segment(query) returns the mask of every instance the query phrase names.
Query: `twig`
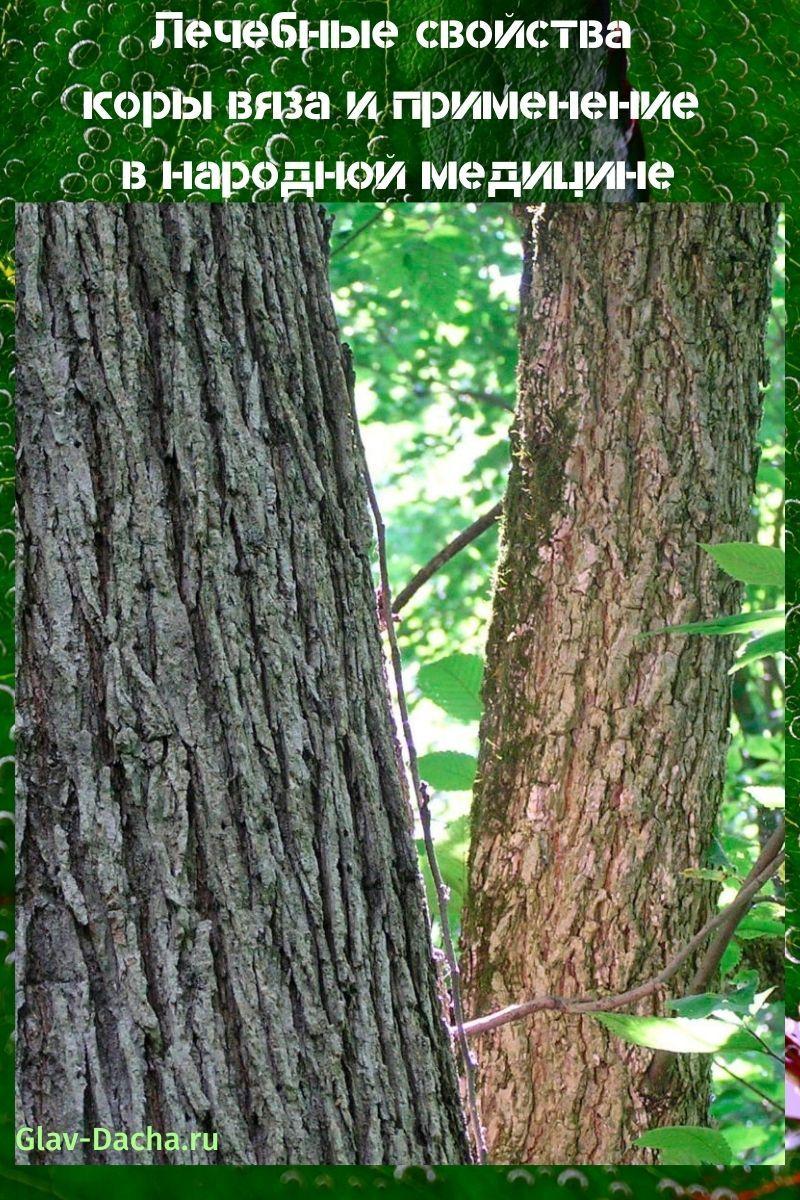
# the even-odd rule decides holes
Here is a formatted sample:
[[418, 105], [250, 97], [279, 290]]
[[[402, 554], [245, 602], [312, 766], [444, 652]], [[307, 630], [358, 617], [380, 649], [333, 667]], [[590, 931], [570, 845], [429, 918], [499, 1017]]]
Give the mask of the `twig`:
[[481, 390], [463, 389], [450, 393], [455, 399], [464, 398], [482, 401], [492, 406], [499, 407], [510, 413], [514, 413], [515, 409], [514, 404], [502, 396], [492, 392]]
[[348, 236], [331, 250], [329, 257], [333, 258], [345, 249], [364, 232], [374, 224], [382, 217], [385, 210], [385, 206], [379, 208], [373, 215], [356, 228], [350, 232]]
[[[697, 995], [703, 993], [716, 974], [725, 951], [745, 911], [735, 911], [736, 900], [753, 880], [759, 877], [765, 868], [781, 850], [785, 839], [785, 822], [781, 819], [765, 844], [756, 862], [744, 880], [739, 892], [732, 903], [721, 914], [725, 919], [721, 921], [713, 939], [700, 962], [685, 995]], [[657, 1089], [671, 1060], [667, 1051], [657, 1051], [647, 1073], [648, 1083], [652, 1089]]]
[[395, 687], [413, 786], [419, 812], [427, 858], [437, 897], [442, 934], [450, 975], [450, 983], [455, 1021], [454, 1033], [459, 1047], [464, 1068], [468, 1108], [480, 1163], [485, 1162], [486, 1152], [477, 1104], [473, 1062], [466, 1038], [460, 983], [460, 971], [449, 926], [448, 905], [449, 894], [439, 869], [432, 833], [427, 790], [421, 779], [402, 678], [402, 666], [391, 607], [391, 598], [385, 542], [385, 530], [371, 479], [367, 475], [367, 487], [377, 535], [383, 606], [390, 649]]
[[744, 1088], [749, 1090], [759, 1097], [762, 1102], [782, 1114], [784, 1114], [784, 1105], [776, 1102], [752, 1083], [738, 1075], [729, 1068], [715, 1056], [713, 1060], [716, 1066]]
[[421, 780], [402, 674], [402, 664], [391, 607], [391, 595], [386, 547], [386, 531], [367, 463], [354, 406], [354, 390], [352, 384], [352, 361], [349, 347], [345, 347], [345, 364], [353, 409], [354, 435], [358, 439], [370, 507], [376, 532], [383, 615], [385, 619], [395, 689], [412, 783], [420, 818], [427, 860], [435, 888], [445, 954], [450, 974], [450, 986], [455, 1024], [450, 1031], [458, 1047], [463, 1066], [467, 1105], [478, 1161], [483, 1165], [486, 1161], [486, 1148], [478, 1107], [475, 1080], [474, 1064], [464, 1030], [464, 1016], [460, 982], [460, 971], [449, 926], [448, 907], [449, 892], [442, 877], [436, 856], [432, 832], [427, 787]]
[[583, 998], [569, 999], [561, 997], [543, 996], [522, 1003], [511, 1005], [494, 1013], [468, 1021], [463, 1026], [463, 1032], [467, 1037], [479, 1035], [542, 1011], [553, 1011], [578, 1015], [622, 1008], [646, 998], [663, 988], [678, 972], [709, 935], [732, 921], [735, 915], [734, 929], [761, 889], [773, 876], [785, 858], [781, 849], [755, 876], [745, 881], [731, 904], [711, 918], [695, 936], [677, 953], [659, 973], [646, 982], [620, 994], [598, 998]]
[[738, 897], [749, 883], [760, 877], [764, 870], [781, 851], [785, 838], [785, 823], [781, 818], [763, 848], [756, 862], [744, 880], [739, 892], [732, 903], [723, 912], [728, 914], [728, 919], [720, 924], [714, 938], [699, 965], [686, 994], [692, 995], [701, 993], [714, 977], [724, 953], [743, 915], [733, 911]]
[[764, 1052], [783, 1068], [785, 1067], [785, 1058], [773, 1050], [762, 1036], [753, 1029], [748, 1029], [752, 1036], [762, 1045]]
[[397, 614], [406, 606], [420, 588], [446, 563], [490, 528], [502, 514], [503, 502], [499, 502], [455, 537], [436, 554], [420, 569], [397, 595], [392, 603], [392, 612]]

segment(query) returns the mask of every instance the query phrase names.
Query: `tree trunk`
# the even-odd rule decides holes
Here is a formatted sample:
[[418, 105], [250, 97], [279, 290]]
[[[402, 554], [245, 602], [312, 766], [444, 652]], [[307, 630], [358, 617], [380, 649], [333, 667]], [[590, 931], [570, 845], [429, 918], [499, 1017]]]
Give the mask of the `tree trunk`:
[[18, 230], [19, 650], [19, 824], [18, 1103], [20, 1124], [83, 1132], [98, 1124], [114, 1130], [217, 1131], [220, 1148], [103, 1154], [87, 1148], [29, 1157], [30, 1162], [320, 1163], [464, 1162], [467, 1152], [452, 1056], [437, 998], [426, 911], [386, 690], [370, 565], [371, 535], [346, 373], [327, 282], [327, 230], [314, 206], [58, 205], [21, 205]]
[[[589, 996], [617, 993], [652, 976], [706, 919], [714, 901], [711, 887], [682, 873], [705, 862], [723, 786], [729, 712], [731, 639], [670, 636], [639, 640], [648, 629], [736, 610], [741, 594], [698, 545], [751, 536], [749, 507], [754, 481], [774, 213], [764, 206], [658, 206], [614, 208], [546, 207], [527, 233], [518, 410], [488, 655], [465, 930], [468, 1012], [474, 1016], [537, 995]], [[683, 1060], [665, 1095], [649, 1096], [643, 1075], [651, 1055], [616, 1041], [591, 1019], [546, 1013], [485, 1035], [476, 1043], [483, 1117], [494, 1161], [610, 1163], [642, 1161], [631, 1142], [648, 1125], [707, 1121], [708, 1090], [706, 1065]], [[664, 1011], [651, 1001], [639, 1011]]]

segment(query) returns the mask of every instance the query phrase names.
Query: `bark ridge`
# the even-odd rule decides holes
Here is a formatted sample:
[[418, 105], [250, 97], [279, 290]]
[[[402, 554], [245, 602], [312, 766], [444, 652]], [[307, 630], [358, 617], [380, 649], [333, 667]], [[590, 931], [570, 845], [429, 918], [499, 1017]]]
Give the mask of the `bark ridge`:
[[[653, 976], [710, 915], [711, 887], [681, 874], [705, 861], [722, 792], [730, 702], [731, 639], [686, 637], [639, 638], [646, 630], [737, 610], [741, 589], [718, 570], [699, 544], [748, 538], [757, 454], [774, 210], [768, 206], [653, 206], [602, 208], [551, 205], [526, 218], [526, 259], [520, 329], [519, 397], [484, 687], [485, 706], [473, 822], [465, 932], [468, 1009], [475, 1016], [539, 995], [588, 996], [619, 993]], [[495, 1161], [608, 1163], [638, 1161], [632, 1140], [650, 1124], [706, 1122], [708, 1096], [704, 1065], [684, 1063], [670, 1095], [655, 1101], [641, 1084], [649, 1052], [627, 1048], [590, 1019], [545, 1014], [482, 1037], [477, 1045], [484, 1122]]]
[[[387, 695], [371, 572], [371, 534], [343, 355], [329, 292], [325, 219], [314, 206], [55, 204], [18, 208], [19, 673], [18, 972], [18, 1120], [50, 1129], [216, 1130], [221, 1150], [170, 1154], [171, 1162], [294, 1163], [461, 1162], [467, 1154], [453, 1061], [436, 994], [426, 910]], [[47, 1161], [164, 1162], [159, 1153], [98, 1156], [80, 1148]]]

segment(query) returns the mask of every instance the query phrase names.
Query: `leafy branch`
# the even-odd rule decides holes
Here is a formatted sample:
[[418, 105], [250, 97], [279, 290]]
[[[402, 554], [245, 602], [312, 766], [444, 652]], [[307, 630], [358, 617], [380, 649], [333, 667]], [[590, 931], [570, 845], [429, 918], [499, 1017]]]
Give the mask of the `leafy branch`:
[[[761, 611], [720, 616], [707, 620], [662, 627], [649, 631], [641, 636], [650, 637], [667, 633], [720, 635], [753, 634], [731, 669], [733, 673], [754, 662], [785, 650], [785, 613], [782, 608]], [[701, 548], [709, 554], [729, 577], [746, 584], [783, 590], [785, 583], [785, 554], [779, 547], [753, 543], [732, 543], [701, 544]]]
[[[778, 855], [782, 856], [785, 837], [785, 823], [781, 818], [730, 906], [721, 911], [722, 920], [710, 945], [687, 989], [687, 996], [696, 996], [702, 994], [717, 972], [726, 948], [733, 937], [745, 914], [752, 905], [748, 904], [742, 911], [736, 908], [736, 900], [775, 860]], [[648, 1081], [652, 1089], [657, 1088], [664, 1075], [668, 1061], [667, 1056], [663, 1053], [656, 1054], [648, 1072]]]
[[[782, 824], [773, 837], [769, 860], [751, 872], [730, 904], [710, 918], [697, 934], [679, 950], [660, 972], [647, 981], [617, 995], [595, 998], [568, 998], [553, 996], [543, 996], [508, 1006], [493, 1013], [465, 1022], [463, 1032], [468, 1036], [476, 1036], [543, 1011], [551, 1011], [576, 1015], [605, 1014], [641, 1001], [662, 990], [678, 973], [695, 952], [701, 948], [711, 934], [719, 932], [707, 952], [693, 982], [712, 974], [711, 961], [718, 961], [740, 922], [762, 889], [778, 871], [785, 858], [783, 849], [784, 829]], [[660, 1021], [674, 1021], [682, 1018], [661, 1018]]]

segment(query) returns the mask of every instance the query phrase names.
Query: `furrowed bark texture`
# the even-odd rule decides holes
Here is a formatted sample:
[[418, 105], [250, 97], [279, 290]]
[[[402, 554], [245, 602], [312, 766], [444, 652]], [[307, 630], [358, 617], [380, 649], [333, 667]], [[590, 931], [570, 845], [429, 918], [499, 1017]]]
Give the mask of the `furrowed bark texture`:
[[18, 1104], [20, 1124], [57, 1129], [218, 1131], [219, 1151], [92, 1155], [85, 1149], [47, 1156], [48, 1161], [296, 1163], [463, 1162], [467, 1154], [452, 1055], [437, 1000], [426, 911], [386, 690], [370, 565], [371, 533], [342, 351], [329, 295], [326, 228], [314, 206], [52, 205], [22, 205], [18, 213], [19, 661], [19, 828]]
[[[681, 874], [705, 861], [720, 800], [728, 735], [731, 639], [669, 636], [637, 640], [648, 629], [736, 610], [741, 594], [698, 544], [748, 538], [754, 474], [774, 212], [765, 207], [661, 206], [605, 209], [546, 207], [529, 229], [523, 291], [518, 413], [484, 689], [485, 697], [464, 932], [469, 1014], [476, 1016], [537, 995], [589, 996], [618, 993], [651, 977], [707, 918], [714, 898], [709, 886]], [[477, 1039], [482, 1112], [494, 1161], [610, 1163], [638, 1161], [632, 1140], [648, 1125], [706, 1121], [708, 1090], [705, 1066], [683, 1060], [667, 1094], [649, 1098], [642, 1079], [651, 1052], [628, 1048], [590, 1019], [545, 1013]]]

